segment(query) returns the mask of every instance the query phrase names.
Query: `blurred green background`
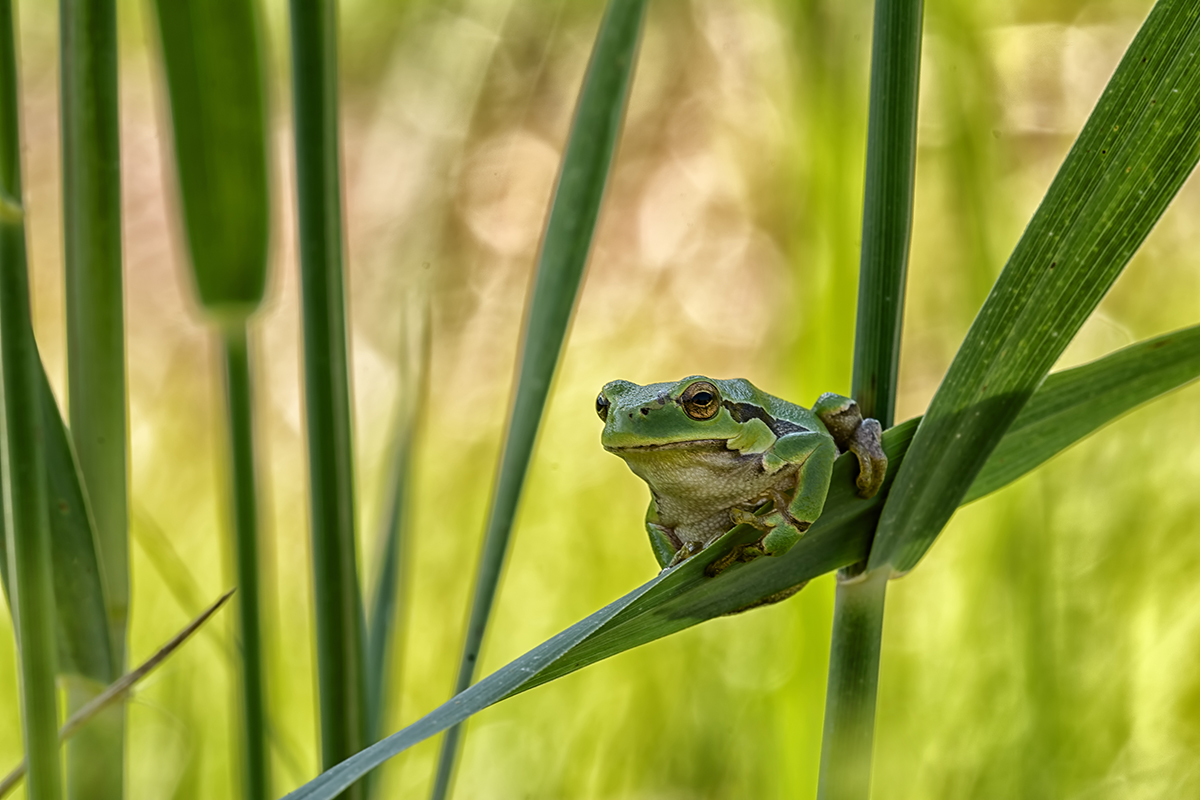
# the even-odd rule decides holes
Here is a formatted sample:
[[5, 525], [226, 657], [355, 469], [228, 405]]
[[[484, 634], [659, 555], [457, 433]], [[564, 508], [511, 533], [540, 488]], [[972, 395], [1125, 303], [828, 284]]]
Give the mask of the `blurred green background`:
[[[655, 573], [642, 525], [646, 487], [599, 447], [593, 400], [600, 384], [618, 377], [646, 383], [696, 373], [743, 378], [807, 406], [822, 392], [850, 389], [872, 4], [825, 0], [662, 0], [652, 5], [623, 141], [577, 315], [541, 435], [481, 672], [487, 674]], [[402, 648], [387, 728], [396, 729], [442, 703], [451, 687], [515, 359], [521, 316], [549, 194], [602, 3], [593, 0], [346, 0], [341, 7], [343, 149], [363, 562], [373, 560], [410, 296], [429, 296], [432, 322], [431, 400], [421, 423]], [[891, 798], [1151, 798], [1200, 795], [1200, 552], [1200, 387], [1192, 386], [1122, 420], [1017, 484], [960, 512], [923, 565], [889, 590], [877, 725], [875, 796]], [[459, 798], [652, 798], [807, 797], [815, 795], [833, 588], [827, 577], [785, 603], [693, 628], [487, 710], [471, 722], [456, 791]], [[1150, 4], [1149, 0], [930, 0], [926, 13], [915, 221], [897, 419], [923, 411], [983, 298]], [[121, 3], [122, 128], [132, 483], [133, 609], [130, 660], [141, 661], [228, 585], [217, 354], [194, 308], [166, 151], [164, 91], [144, 2]], [[311, 617], [284, 3], [272, 0], [265, 10], [272, 77], [277, 203], [270, 302], [257, 327], [266, 519], [264, 596], [277, 795], [317, 773]], [[231, 617], [214, 624], [148, 680], [130, 705], [129, 797], [214, 798], [234, 792]], [[57, 391], [64, 385], [56, 4], [47, 0], [20, 2], [26, 184], [37, 334]], [[1200, 258], [1191, 224], [1200, 214], [1200, 190], [1190, 183], [1063, 359], [1070, 366], [1200, 318]], [[16, 665], [8, 614], [0, 615], [0, 772], [20, 758]], [[437, 749], [430, 741], [390, 763], [381, 773], [387, 797], [425, 797]]]

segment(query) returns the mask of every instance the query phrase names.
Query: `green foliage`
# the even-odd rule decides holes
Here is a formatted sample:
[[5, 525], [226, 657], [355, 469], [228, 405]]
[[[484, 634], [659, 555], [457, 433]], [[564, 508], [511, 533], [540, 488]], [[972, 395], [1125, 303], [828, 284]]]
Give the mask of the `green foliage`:
[[[455, 693], [465, 690], [473, 681], [534, 444], [587, 260], [621, 129], [642, 29], [646, 0], [610, 0], [597, 37], [578, 103], [547, 222], [525, 328], [518, 377], [495, 490], [491, 504]], [[457, 748], [458, 728], [446, 736], [432, 797], [441, 800], [449, 790]]]
[[[707, 549], [614, 602], [484, 679], [415, 723], [359, 753], [288, 796], [289, 800], [324, 800], [395, 755], [499, 701], [557, 679], [596, 662], [711, 619], [752, 608], [824, 574], [864, 560], [885, 494], [895, 485], [892, 471], [881, 493], [866, 501], [855, 494], [853, 479], [856, 467], [851, 453], [838, 458], [825, 511], [803, 538], [784, 556], [733, 566], [714, 579], [705, 576], [705, 568], [739, 545], [754, 541], [762, 534], [749, 526], [738, 526]], [[1061, 387], [1097, 387], [1124, 379], [1132, 395], [1146, 399], [1176, 388], [1200, 376], [1195, 349], [1199, 326], [1121, 351], [1094, 363], [1063, 372], [1033, 395], [996, 454], [1019, 452], [1027, 454], [1021, 463], [1032, 469], [1130, 409], [1102, 393], [1062, 391]], [[883, 444], [893, 470], [906, 462], [911, 443], [921, 421], [919, 417], [885, 431]], [[980, 490], [970, 489], [969, 496], [979, 497], [1024, 474], [1006, 462], [1000, 470], [984, 469], [981, 479], [987, 481]], [[1067, 428], [1074, 439], [1045, 435], [1038, 422], [1058, 415], [1088, 422]], [[1162, 353], [1158, 367], [1137, 378], [1130, 375], [1129, 363], [1149, 351]]]
[[174, 155], [195, 284], [201, 304], [217, 317], [242, 317], [254, 311], [263, 299], [270, 220], [264, 83], [258, 32], [258, 4], [244, 0], [158, 0], [155, 4], [171, 109]]
[[983, 307], [934, 398], [914, 443], [913, 458], [898, 479], [895, 495], [885, 507], [870, 560], [870, 569], [887, 567], [901, 574], [913, 568], [936, 538], [1013, 420], [1124, 268], [1200, 159], [1200, 70], [1195, 69], [1200, 40], [1200, 8], [1189, 2], [1160, 0], [1125, 55]]
[[[363, 608], [359, 587], [355, 531], [353, 450], [342, 243], [337, 90], [336, 5], [334, 0], [292, 1], [290, 7], [294, 131], [304, 350], [304, 396], [307, 426], [312, 555], [315, 597], [322, 762], [328, 766], [361, 749], [366, 743], [368, 721]], [[364, 796], [361, 786], [347, 794], [351, 798]]]
[[[24, 224], [19, 215], [0, 220], [0, 413], [0, 536], [6, 540], [0, 570], [8, 573], [7, 586], [19, 648], [22, 728], [29, 767], [29, 800], [55, 800], [62, 795], [56, 732], [57, 723], [55, 595], [47, 500], [39, 356], [33, 336]], [[15, 32], [11, 2], [0, 2], [0, 196], [19, 208], [22, 196]]]

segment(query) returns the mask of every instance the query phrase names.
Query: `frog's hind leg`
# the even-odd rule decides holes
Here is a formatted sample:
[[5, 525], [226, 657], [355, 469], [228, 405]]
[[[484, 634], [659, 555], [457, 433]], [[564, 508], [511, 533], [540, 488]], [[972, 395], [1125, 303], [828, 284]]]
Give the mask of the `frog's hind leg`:
[[750, 524], [766, 533], [760, 541], [737, 548], [727, 556], [710, 566], [709, 573], [714, 575], [736, 561], [747, 561], [763, 555], [781, 555], [789, 550], [820, 515], [829, 489], [833, 463], [837, 455], [836, 447], [830, 438], [820, 433], [807, 432], [788, 434], [780, 438], [773, 449], [772, 456], [783, 464], [800, 464], [796, 476], [796, 488], [790, 502], [780, 490], [769, 492], [774, 504], [773, 510], [760, 516], [742, 509], [730, 510], [733, 521], [740, 524]]
[[852, 399], [831, 393], [822, 394], [812, 409], [828, 430], [839, 450], [852, 452], [856, 456], [860, 468], [856, 483], [859, 496], [866, 498], [872, 497], [880, 488], [886, 475], [887, 458], [881, 446], [882, 428], [878, 421], [870, 418], [864, 419], [856, 402]]

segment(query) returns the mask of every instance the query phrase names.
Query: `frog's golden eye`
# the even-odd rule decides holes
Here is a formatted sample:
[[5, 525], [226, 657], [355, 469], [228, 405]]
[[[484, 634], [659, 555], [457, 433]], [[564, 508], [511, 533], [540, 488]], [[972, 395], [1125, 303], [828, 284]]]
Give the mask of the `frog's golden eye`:
[[595, 405], [596, 411], [599, 417], [602, 421], [607, 421], [607, 415], [610, 403], [603, 393], [601, 393], [597, 396]]
[[680, 399], [684, 409], [688, 416], [697, 420], [705, 420], [713, 418], [718, 413], [721, 403], [719, 392], [714, 385], [706, 381], [699, 381], [690, 385], [683, 393]]

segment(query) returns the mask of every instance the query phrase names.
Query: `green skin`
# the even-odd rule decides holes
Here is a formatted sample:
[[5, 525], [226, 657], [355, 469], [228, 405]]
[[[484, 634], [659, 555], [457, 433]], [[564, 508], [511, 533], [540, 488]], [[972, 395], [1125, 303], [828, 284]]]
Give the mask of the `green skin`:
[[[662, 568], [674, 566], [710, 544], [737, 524], [750, 524], [764, 532], [759, 542], [738, 548], [708, 570], [712, 575], [738, 561], [785, 554], [820, 515], [829, 489], [834, 460], [841, 451], [853, 451], [859, 460], [858, 493], [865, 498], [875, 495], [883, 481], [888, 463], [880, 444], [881, 429], [877, 420], [863, 419], [854, 400], [832, 394], [822, 395], [811, 411], [768, 394], [742, 379], [723, 380], [694, 376], [675, 382], [641, 386], [621, 379], [606, 384], [597, 398], [597, 411], [605, 423], [601, 439], [604, 448], [624, 459], [634, 473], [647, 482], [652, 494], [645, 522], [654, 554]], [[772, 509], [757, 515], [769, 501]]]

